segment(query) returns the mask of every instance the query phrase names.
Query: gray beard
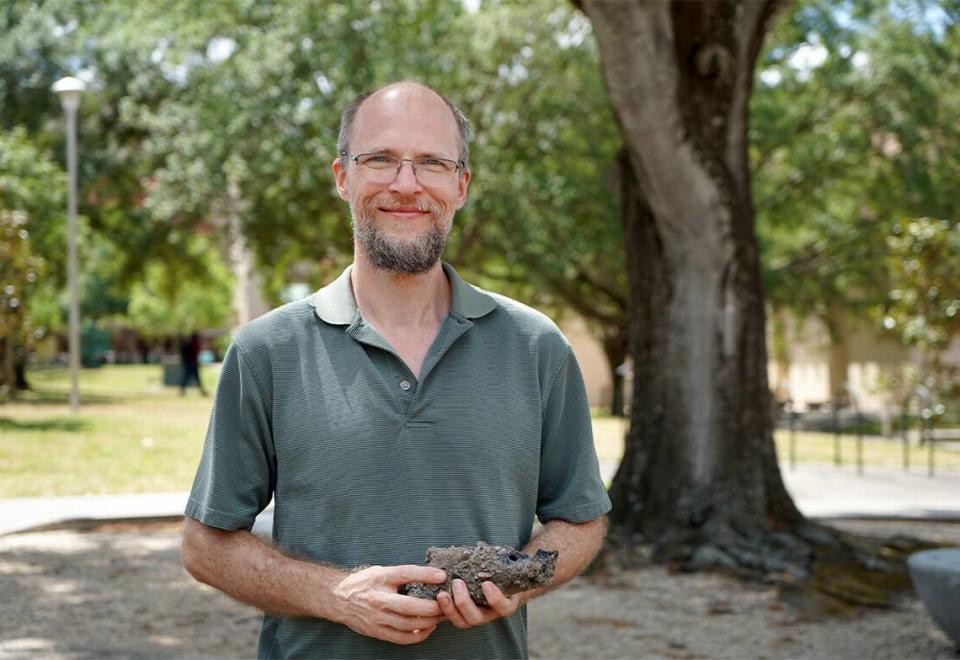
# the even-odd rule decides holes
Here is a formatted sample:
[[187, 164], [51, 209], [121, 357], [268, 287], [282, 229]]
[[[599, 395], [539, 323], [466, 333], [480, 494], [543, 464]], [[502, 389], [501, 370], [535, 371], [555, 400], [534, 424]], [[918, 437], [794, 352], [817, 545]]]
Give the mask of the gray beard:
[[[435, 224], [422, 234], [409, 241], [399, 241], [392, 238], [378, 228], [373, 219], [374, 210], [363, 209], [358, 212], [351, 213], [353, 233], [355, 241], [362, 245], [372, 265], [377, 268], [405, 274], [418, 274], [428, 271], [439, 261], [448, 238], [449, 227], [445, 230]], [[440, 209], [432, 209], [435, 213]]]

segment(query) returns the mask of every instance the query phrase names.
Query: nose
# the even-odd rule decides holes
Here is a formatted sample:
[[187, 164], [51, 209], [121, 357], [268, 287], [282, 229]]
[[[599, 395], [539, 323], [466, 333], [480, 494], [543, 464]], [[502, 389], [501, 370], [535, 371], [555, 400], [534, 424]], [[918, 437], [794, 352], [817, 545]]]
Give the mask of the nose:
[[412, 162], [403, 160], [389, 188], [390, 191], [405, 194], [422, 191], [422, 187], [416, 175]]

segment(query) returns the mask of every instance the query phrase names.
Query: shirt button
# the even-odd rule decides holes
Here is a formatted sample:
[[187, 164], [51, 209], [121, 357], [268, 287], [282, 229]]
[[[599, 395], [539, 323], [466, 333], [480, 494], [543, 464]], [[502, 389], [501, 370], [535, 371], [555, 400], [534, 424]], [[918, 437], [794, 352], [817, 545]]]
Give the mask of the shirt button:
[[400, 383], [400, 387], [403, 391], [407, 391], [411, 389], [411, 383], [407, 380], [402, 380]]

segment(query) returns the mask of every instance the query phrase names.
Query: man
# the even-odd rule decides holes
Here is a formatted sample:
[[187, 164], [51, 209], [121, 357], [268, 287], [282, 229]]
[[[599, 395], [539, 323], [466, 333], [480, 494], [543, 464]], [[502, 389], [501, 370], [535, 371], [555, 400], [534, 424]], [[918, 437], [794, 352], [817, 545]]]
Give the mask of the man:
[[[546, 317], [514, 301], [472, 287], [439, 259], [456, 211], [464, 205], [469, 184], [466, 119], [435, 90], [403, 81], [361, 96], [344, 111], [334, 170], [339, 195], [349, 203], [354, 230], [355, 262], [341, 277], [306, 300], [287, 304], [238, 331], [225, 359], [202, 459], [188, 505], [183, 546], [184, 563], [192, 576], [266, 612], [258, 654], [261, 658], [286, 657], [527, 657], [525, 603], [545, 589], [505, 597], [491, 582], [483, 584], [489, 607], [477, 607], [460, 581], [433, 601], [398, 594], [398, 587], [409, 582], [443, 583], [444, 571], [421, 566], [427, 547], [488, 543], [560, 551], [554, 587], [576, 576], [598, 551], [609, 501], [600, 479], [582, 378], [568, 343]], [[273, 496], [275, 503], [273, 545], [260, 540], [247, 530]], [[534, 516], [545, 526], [531, 539]]]
[[194, 330], [188, 338], [182, 341], [180, 345], [181, 359], [181, 375], [180, 390], [181, 396], [185, 395], [187, 387], [191, 381], [195, 381], [202, 395], [207, 397], [207, 393], [203, 385], [200, 375], [200, 356], [202, 345], [199, 333]]

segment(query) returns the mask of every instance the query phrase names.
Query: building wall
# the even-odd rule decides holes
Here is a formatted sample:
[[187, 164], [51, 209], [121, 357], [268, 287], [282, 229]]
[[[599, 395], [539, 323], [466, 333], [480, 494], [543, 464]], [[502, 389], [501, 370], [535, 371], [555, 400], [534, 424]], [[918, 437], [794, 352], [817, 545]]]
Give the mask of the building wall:
[[960, 336], [956, 336], [943, 354], [943, 360], [944, 364], [960, 367]]
[[[846, 317], [834, 321], [841, 331], [837, 342], [832, 343], [826, 327], [820, 319], [788, 320], [788, 372], [781, 382], [780, 396], [792, 399], [797, 408], [801, 410], [828, 405], [834, 396], [846, 398], [851, 395], [862, 410], [881, 410], [890, 404], [889, 396], [882, 388], [883, 375], [891, 373], [910, 359], [910, 351], [891, 338], [885, 337], [868, 322], [862, 319]], [[774, 364], [770, 366], [779, 377], [783, 365]]]
[[[829, 405], [833, 393], [849, 389], [863, 411], [880, 411], [894, 403], [880, 387], [883, 375], [912, 360], [910, 351], [892, 339], [883, 336], [866, 320], [850, 318], [841, 320], [845, 339], [837, 345], [832, 345], [825, 325], [817, 319], [809, 318], [802, 321], [787, 320], [787, 363], [779, 364], [774, 360], [768, 361], [768, 376], [771, 387], [780, 400], [792, 399], [797, 409], [804, 410]], [[600, 342], [594, 338], [585, 322], [575, 315], [567, 315], [560, 325], [571, 344], [582, 369], [591, 406], [610, 407], [612, 394], [611, 375]], [[945, 355], [945, 360], [960, 365], [960, 338], [956, 338]]]
[[592, 407], [610, 407], [612, 396], [612, 378], [608, 364], [600, 342], [592, 335], [586, 322], [581, 317], [570, 314], [566, 316], [559, 325], [570, 343], [583, 373], [589, 402]]

